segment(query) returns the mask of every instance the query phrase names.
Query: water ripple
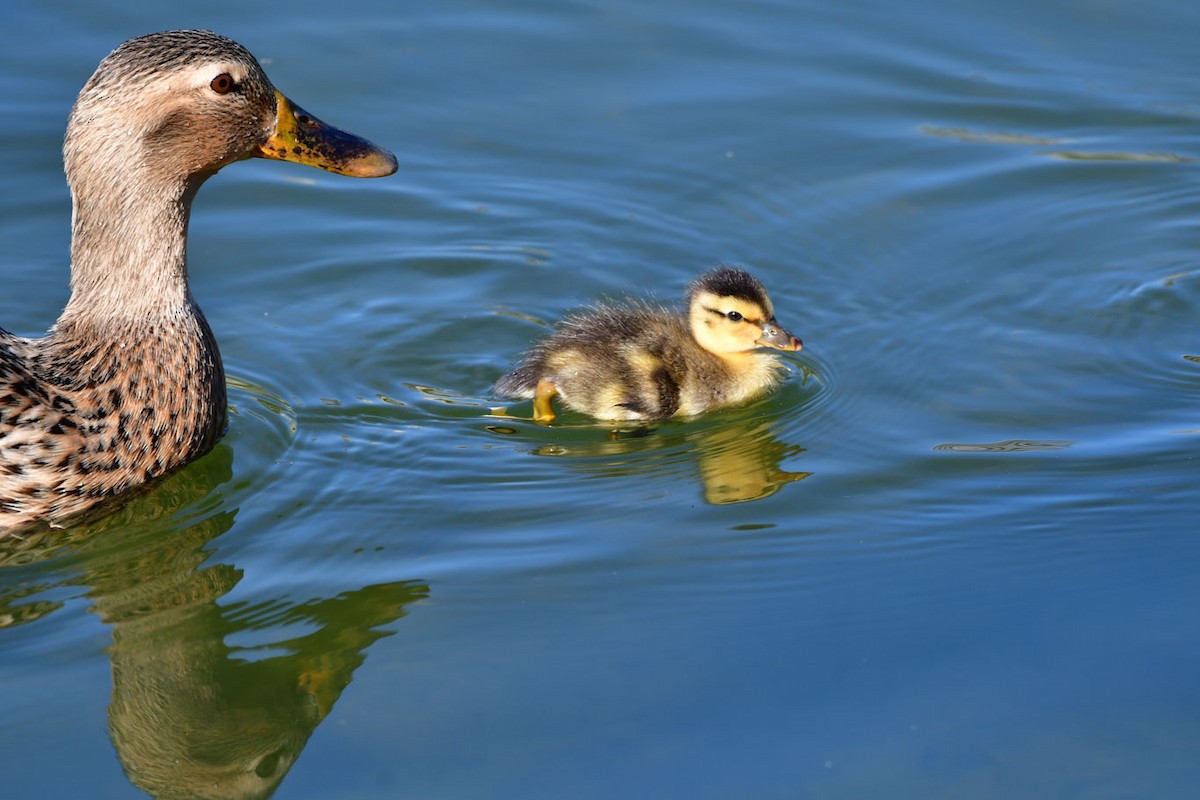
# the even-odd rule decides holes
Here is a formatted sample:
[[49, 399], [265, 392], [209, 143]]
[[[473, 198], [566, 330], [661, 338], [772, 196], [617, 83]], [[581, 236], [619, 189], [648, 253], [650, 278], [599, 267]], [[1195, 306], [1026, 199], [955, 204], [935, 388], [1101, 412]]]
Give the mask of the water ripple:
[[935, 445], [932, 450], [962, 453], [1006, 453], [1061, 450], [1071, 446], [1073, 442], [1062, 440], [1007, 440], [998, 442], [984, 443], [946, 443]]

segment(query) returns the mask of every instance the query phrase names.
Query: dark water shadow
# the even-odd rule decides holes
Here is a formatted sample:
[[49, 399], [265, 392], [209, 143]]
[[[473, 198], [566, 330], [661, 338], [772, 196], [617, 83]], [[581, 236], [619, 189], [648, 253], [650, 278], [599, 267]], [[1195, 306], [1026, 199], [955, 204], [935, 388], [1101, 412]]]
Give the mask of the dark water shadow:
[[[218, 603], [243, 579], [243, 570], [226, 563], [213, 563], [212, 541], [232, 527], [237, 510], [223, 508], [215, 488], [231, 477], [232, 451], [222, 448], [102, 520], [65, 531], [45, 531], [0, 545], [0, 569], [42, 572], [45, 582], [29, 578], [7, 593], [0, 583], [0, 625], [25, 624], [53, 612], [61, 603], [31, 599], [56, 586], [86, 586], [92, 612], [112, 629], [112, 644], [107, 650], [112, 672], [112, 691], [108, 711], [109, 736], [129, 781], [155, 798], [267, 798], [277, 789], [318, 725], [326, 718], [374, 642], [393, 633], [383, 628], [406, 614], [405, 606], [429, 595], [425, 583], [406, 581], [371, 585], [335, 596], [292, 603], [281, 600], [255, 605]], [[250, 630], [257, 642], [274, 634], [285, 638], [252, 648], [230, 644]]]

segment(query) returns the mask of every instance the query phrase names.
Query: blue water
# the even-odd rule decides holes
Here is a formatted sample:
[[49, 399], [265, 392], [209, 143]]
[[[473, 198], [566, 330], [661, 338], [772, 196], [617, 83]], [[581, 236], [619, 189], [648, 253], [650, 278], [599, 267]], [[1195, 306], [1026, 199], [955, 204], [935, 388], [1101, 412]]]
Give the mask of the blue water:
[[[361, 182], [275, 162], [233, 164], [205, 186], [195, 205], [190, 252], [193, 289], [217, 335], [230, 379], [231, 428], [216, 451], [106, 518], [23, 545], [0, 545], [0, 761], [5, 797], [566, 798], [1191, 797], [1200, 778], [1199, 514], [1200, 346], [1198, 5], [1180, 0], [957, 2], [485, 2], [267, 6], [215, 1], [181, 13], [154, 2], [38, 4], [17, 0], [0, 13], [0, 326], [31, 336], [50, 326], [66, 298], [70, 206], [58, 154], [67, 110], [97, 61], [125, 37], [169, 27], [207, 26], [245, 43], [284, 92], [320, 117], [393, 148], [402, 166], [394, 178]], [[502, 416], [490, 386], [550, 323], [581, 303], [632, 293], [674, 303], [694, 275], [720, 261], [747, 265], [769, 286], [780, 320], [806, 342], [781, 390], [744, 407], [619, 435], [570, 413], [550, 428]]]

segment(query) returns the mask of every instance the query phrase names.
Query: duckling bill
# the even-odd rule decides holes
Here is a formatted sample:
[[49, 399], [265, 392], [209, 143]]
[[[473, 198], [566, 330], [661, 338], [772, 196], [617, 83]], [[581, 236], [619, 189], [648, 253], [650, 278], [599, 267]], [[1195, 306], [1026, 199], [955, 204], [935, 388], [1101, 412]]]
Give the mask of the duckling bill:
[[803, 344], [776, 321], [772, 303], [763, 285], [744, 269], [723, 266], [701, 275], [689, 286], [686, 316], [638, 300], [621, 306], [603, 305], [567, 316], [551, 336], [531, 347], [514, 370], [495, 384], [494, 391], [499, 396], [534, 400], [534, 420], [547, 424], [556, 417], [552, 402], [556, 396], [566, 407], [599, 419], [617, 421], [655, 420], [692, 415], [745, 402], [773, 388], [781, 380], [783, 367], [773, 351], [799, 351]]
[[63, 153], [72, 198], [71, 299], [45, 338], [27, 339], [0, 329], [0, 533], [42, 519], [56, 524], [100, 501], [175, 470], [211, 449], [227, 425], [225, 378], [215, 338], [189, 289], [186, 246], [191, 201], [202, 183], [227, 164], [253, 157], [291, 161], [350, 176], [380, 177], [397, 171], [395, 156], [371, 142], [321, 122], [275, 89], [252, 54], [236, 42], [205, 30], [155, 33], [129, 40], [103, 59], [80, 93], [69, 118]]

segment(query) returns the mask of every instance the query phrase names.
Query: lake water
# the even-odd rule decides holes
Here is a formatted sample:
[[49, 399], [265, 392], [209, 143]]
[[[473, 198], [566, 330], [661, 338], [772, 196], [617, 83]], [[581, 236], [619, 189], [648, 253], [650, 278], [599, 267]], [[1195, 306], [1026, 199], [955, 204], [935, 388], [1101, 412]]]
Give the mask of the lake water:
[[[0, 326], [30, 336], [46, 329], [66, 302], [69, 202], [58, 153], [69, 104], [100, 58], [126, 37], [172, 27], [210, 27], [246, 44], [282, 91], [319, 116], [394, 149], [402, 166], [396, 177], [362, 182], [281, 163], [238, 163], [207, 184], [196, 202], [190, 249], [193, 290], [218, 336], [230, 381], [231, 427], [217, 450], [106, 518], [21, 545], [0, 545], [0, 795], [15, 798], [259, 797], [298, 798], [1168, 798], [1192, 796], [1200, 779], [1200, 462], [1200, 74], [1200, 6], [1190, 0], [631, 2], [369, 2], [280, 6], [215, 0], [182, 14], [159, 2], [9, 2], [0, 14]], [[747, 265], [770, 287], [780, 320], [806, 342], [784, 387], [760, 401], [698, 419], [618, 432], [567, 413], [551, 428], [493, 415], [489, 387], [551, 322], [581, 303], [632, 293], [675, 303], [690, 278], [720, 261]]]

